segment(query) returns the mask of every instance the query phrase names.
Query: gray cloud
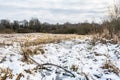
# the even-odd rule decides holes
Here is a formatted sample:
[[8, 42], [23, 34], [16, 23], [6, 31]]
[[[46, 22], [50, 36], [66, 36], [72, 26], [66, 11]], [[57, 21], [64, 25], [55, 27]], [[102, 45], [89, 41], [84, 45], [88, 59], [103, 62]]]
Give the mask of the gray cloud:
[[100, 18], [104, 17], [105, 13], [107, 9], [107, 0], [88, 0], [68, 0], [70, 1], [64, 0], [23, 0], [25, 1], [17, 0], [0, 0], [0, 15], [1, 20], [3, 18], [16, 19], [22, 20], [23, 19], [30, 19], [32, 17], [37, 17], [41, 20], [43, 21], [47, 21], [53, 23], [59, 22], [63, 23], [67, 21], [73, 22], [78, 22], [83, 21], [88, 19], [89, 21], [92, 20], [93, 17], [97, 19], [98, 22]]

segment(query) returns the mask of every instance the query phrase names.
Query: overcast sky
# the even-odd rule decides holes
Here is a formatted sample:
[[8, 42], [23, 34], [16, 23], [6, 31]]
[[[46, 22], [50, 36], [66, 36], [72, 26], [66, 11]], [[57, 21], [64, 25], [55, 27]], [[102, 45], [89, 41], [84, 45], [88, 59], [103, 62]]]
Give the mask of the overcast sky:
[[26, 19], [28, 20], [32, 18], [36, 18], [40, 19], [41, 22], [57, 23], [57, 22], [61, 23], [68, 22], [76, 23], [78, 22], [82, 22], [86, 20], [90, 21], [95, 20], [98, 22], [102, 19], [103, 19], [106, 14], [107, 8], [110, 1], [113, 1], [111, 0], [0, 0], [0, 19], [20, 20]]

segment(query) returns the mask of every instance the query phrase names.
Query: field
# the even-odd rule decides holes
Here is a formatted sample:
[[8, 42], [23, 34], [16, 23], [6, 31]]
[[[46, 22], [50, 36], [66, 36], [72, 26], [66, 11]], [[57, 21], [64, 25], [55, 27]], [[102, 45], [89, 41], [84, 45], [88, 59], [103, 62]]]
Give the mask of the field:
[[120, 80], [120, 44], [118, 43], [113, 43], [112, 41], [104, 39], [105, 40], [96, 39], [92, 36], [90, 35], [86, 35], [66, 34], [56, 34], [34, 33], [30, 33], [28, 34], [0, 34], [0, 80]]

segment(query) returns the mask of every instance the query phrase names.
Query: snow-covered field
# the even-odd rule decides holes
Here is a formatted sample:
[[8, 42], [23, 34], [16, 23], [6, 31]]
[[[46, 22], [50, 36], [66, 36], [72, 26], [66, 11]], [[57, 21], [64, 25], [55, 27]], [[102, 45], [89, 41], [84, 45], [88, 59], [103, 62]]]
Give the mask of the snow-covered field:
[[[41, 69], [40, 66], [33, 61], [29, 62], [23, 60], [23, 54], [24, 52], [21, 47], [19, 43], [20, 42], [13, 42], [12, 45], [4, 45], [0, 46], [0, 80], [120, 80], [120, 44], [113, 44], [108, 42], [104, 44], [98, 41], [93, 44], [92, 40], [89, 38], [87, 39], [80, 39], [64, 40], [58, 43], [51, 43], [34, 46], [30, 46], [29, 48], [31, 51], [35, 49], [36, 47], [38, 48], [35, 55], [29, 55], [30, 57], [38, 63], [41, 64], [47, 63], [52, 64], [54, 64], [61, 67], [57, 67], [52, 65], [43, 65], [48, 69]], [[42, 52], [41, 50], [42, 48]]]

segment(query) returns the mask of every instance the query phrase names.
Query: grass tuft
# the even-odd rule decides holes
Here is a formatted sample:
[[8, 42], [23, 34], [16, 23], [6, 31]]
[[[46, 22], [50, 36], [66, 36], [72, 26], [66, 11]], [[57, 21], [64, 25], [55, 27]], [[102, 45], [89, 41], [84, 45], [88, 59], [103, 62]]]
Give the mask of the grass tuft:
[[102, 68], [105, 69], [109, 70], [108, 71], [108, 72], [112, 72], [116, 74], [117, 75], [119, 75], [120, 71], [120, 69], [114, 64], [109, 60], [105, 60], [107, 61], [103, 64]]

